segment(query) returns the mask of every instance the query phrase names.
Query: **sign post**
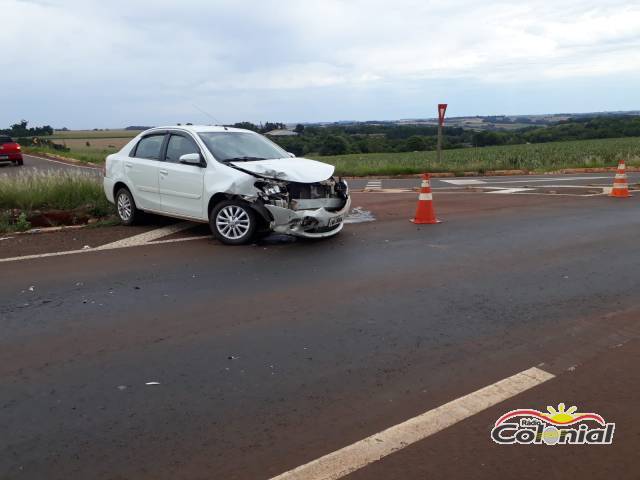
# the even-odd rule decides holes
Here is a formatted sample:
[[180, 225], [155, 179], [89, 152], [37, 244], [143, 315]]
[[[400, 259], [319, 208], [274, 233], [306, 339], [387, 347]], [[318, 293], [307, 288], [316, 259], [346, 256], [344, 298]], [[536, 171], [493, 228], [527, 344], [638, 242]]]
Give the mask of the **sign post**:
[[437, 142], [437, 159], [439, 165], [442, 159], [442, 150], [443, 130], [446, 110], [448, 105], [446, 104], [438, 104], [438, 115], [439, 121], [438, 125]]

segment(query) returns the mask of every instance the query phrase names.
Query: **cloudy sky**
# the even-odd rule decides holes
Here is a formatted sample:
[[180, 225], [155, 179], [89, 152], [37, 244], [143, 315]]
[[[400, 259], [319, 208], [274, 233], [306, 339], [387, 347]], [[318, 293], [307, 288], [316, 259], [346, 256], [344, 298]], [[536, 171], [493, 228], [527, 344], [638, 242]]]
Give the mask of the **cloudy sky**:
[[150, 0], [0, 0], [0, 127], [24, 118], [32, 123], [74, 128], [112, 127], [187, 122], [200, 123], [273, 120], [285, 122], [414, 118], [435, 116], [437, 102], [449, 102], [449, 115], [579, 112], [640, 109], [640, 1], [543, 0], [499, 1], [487, 0], [325, 0], [312, 2], [297, 0]]

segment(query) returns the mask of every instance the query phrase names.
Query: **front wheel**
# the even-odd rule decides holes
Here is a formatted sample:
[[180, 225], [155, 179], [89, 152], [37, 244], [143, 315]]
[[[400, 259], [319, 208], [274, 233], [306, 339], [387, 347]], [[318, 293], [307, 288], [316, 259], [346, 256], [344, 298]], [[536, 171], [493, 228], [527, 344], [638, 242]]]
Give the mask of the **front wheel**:
[[245, 203], [233, 200], [222, 202], [215, 206], [210, 215], [210, 227], [214, 236], [223, 243], [231, 245], [238, 245], [248, 243], [253, 237], [257, 226], [256, 215], [252, 208]]
[[133, 225], [136, 221], [139, 214], [132, 196], [129, 190], [125, 188], [121, 188], [116, 194], [115, 200], [118, 217], [122, 223], [127, 226]]

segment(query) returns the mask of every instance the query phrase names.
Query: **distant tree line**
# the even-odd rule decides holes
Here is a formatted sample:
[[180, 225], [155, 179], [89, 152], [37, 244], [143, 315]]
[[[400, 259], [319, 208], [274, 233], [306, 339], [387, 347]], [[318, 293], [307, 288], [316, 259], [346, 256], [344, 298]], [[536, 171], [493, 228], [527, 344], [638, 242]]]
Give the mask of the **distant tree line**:
[[263, 124], [262, 123], [258, 125], [246, 121], [244, 122], [239, 122], [232, 125], [227, 125], [231, 127], [244, 129], [251, 130], [260, 133], [266, 133], [273, 130], [286, 129], [286, 125], [284, 123], [274, 122], [267, 122]]
[[47, 125], [40, 127], [34, 127], [28, 128], [28, 120], [21, 120], [20, 122], [15, 124], [11, 125], [8, 129], [0, 130], [0, 134], [7, 135], [11, 137], [23, 137], [42, 136], [53, 135], [53, 129], [51, 126]]
[[[294, 130], [298, 135], [272, 137], [272, 140], [280, 145], [286, 150], [300, 156], [308, 154], [337, 155], [356, 153], [400, 152], [435, 150], [437, 135], [437, 127], [428, 125], [401, 125], [390, 122], [365, 122], [356, 124], [335, 124], [324, 126], [298, 124]], [[640, 137], [640, 116], [618, 116], [608, 115], [585, 118], [577, 118], [559, 122], [549, 126], [528, 126], [524, 128], [509, 130], [474, 130], [457, 127], [445, 127], [443, 147], [447, 149], [561, 141], [625, 137]], [[54, 134], [53, 128], [47, 125], [40, 127], [29, 127], [25, 119], [0, 132], [15, 138], [26, 137], [40, 137]], [[259, 125], [249, 122], [240, 122], [229, 126], [246, 129], [261, 133], [287, 128], [284, 123], [270, 121]], [[130, 126], [129, 131], [147, 127]]]
[[[299, 135], [288, 137], [273, 137], [272, 139], [286, 150], [300, 156], [311, 153], [323, 155], [337, 155], [357, 153], [400, 152], [435, 150], [437, 138], [437, 127], [420, 125], [400, 125], [390, 124], [369, 124], [318, 126], [298, 125], [295, 130]], [[626, 116], [616, 117], [605, 117], [583, 118], [563, 121], [551, 126], [534, 126], [511, 130], [499, 131], [479, 131], [455, 127], [445, 127], [443, 148], [447, 149], [501, 145], [508, 145], [589, 139], [628, 137], [640, 137], [640, 117]]]

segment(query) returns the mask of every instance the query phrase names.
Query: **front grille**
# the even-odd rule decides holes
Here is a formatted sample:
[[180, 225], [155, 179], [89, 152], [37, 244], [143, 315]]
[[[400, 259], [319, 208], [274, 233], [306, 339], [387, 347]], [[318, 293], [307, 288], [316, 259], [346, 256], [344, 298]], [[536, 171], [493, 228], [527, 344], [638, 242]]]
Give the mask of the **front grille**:
[[338, 228], [341, 224], [339, 222], [339, 224], [332, 226], [328, 227], [330, 226], [319, 227], [314, 229], [308, 230], [305, 231], [308, 233], [326, 233], [334, 230]]
[[290, 182], [287, 187], [291, 199], [314, 199], [331, 197], [332, 191], [330, 186], [318, 183], [308, 184], [304, 183]]

